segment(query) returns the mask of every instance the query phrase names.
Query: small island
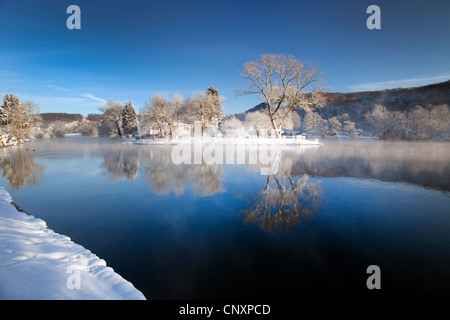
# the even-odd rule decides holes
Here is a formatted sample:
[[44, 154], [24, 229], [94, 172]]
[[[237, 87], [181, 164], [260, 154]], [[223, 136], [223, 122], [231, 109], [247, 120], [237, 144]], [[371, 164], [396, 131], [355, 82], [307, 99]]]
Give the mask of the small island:
[[[287, 311], [300, 301], [331, 299], [381, 300], [450, 298], [450, 124], [449, 5], [442, 1], [425, 6], [411, 0], [406, 4], [382, 0], [372, 5], [354, 2], [256, 1], [73, 1], [0, 1], [2, 44], [0, 52], [0, 300], [153, 300], [152, 306], [162, 303], [165, 315], [204, 315], [257, 314], [286, 319], [275, 314], [279, 308], [270, 302], [276, 300]], [[208, 301], [224, 301], [225, 308], [213, 308]], [[234, 305], [235, 300], [256, 302]]]

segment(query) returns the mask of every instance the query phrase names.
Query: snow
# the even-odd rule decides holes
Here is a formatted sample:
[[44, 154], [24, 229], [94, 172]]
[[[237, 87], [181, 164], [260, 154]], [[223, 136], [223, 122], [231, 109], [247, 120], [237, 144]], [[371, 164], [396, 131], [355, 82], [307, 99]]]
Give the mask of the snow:
[[11, 204], [12, 200], [10, 195], [4, 188], [0, 186], [0, 299], [5, 300], [144, 300], [145, 296], [129, 282], [116, 273], [112, 268], [106, 266], [106, 262], [81, 246], [71, 241], [69, 237], [58, 234], [48, 228], [44, 221], [19, 211]]
[[135, 140], [129, 139], [128, 141], [124, 141], [124, 143], [144, 144], [168, 145], [172, 145], [188, 143], [199, 143], [206, 144], [213, 143], [220, 144], [253, 145], [277, 145], [275, 144], [284, 145], [300, 146], [309, 145], [323, 145], [318, 139], [310, 140], [299, 138], [283, 138], [279, 139], [271, 138], [232, 138], [210, 137], [206, 137], [202, 139], [190, 138], [177, 139], [169, 140], [160, 139], [152, 140], [147, 139]]

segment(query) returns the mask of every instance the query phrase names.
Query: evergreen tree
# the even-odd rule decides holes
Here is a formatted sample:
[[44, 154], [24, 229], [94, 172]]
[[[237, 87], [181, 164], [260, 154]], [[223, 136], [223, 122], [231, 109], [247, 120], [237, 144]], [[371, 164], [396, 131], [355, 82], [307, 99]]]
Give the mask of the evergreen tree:
[[19, 98], [15, 95], [11, 94], [6, 94], [3, 99], [3, 103], [0, 107], [0, 124], [5, 125], [10, 137], [16, 138], [20, 143], [27, 137], [32, 127], [34, 119], [34, 115], [37, 111], [37, 105], [30, 101], [26, 102], [21, 102]]
[[12, 121], [13, 115], [19, 110], [21, 106], [21, 102], [19, 98], [15, 95], [11, 94], [6, 94], [3, 99], [3, 104], [0, 108], [0, 113], [1, 123], [4, 125], [9, 125]]
[[138, 128], [138, 119], [136, 110], [131, 101], [125, 104], [122, 113], [122, 124], [123, 130], [125, 135], [131, 135], [135, 136], [137, 134]]
[[219, 93], [217, 89], [212, 86], [208, 88], [206, 92], [207, 94], [218, 97], [219, 95]]

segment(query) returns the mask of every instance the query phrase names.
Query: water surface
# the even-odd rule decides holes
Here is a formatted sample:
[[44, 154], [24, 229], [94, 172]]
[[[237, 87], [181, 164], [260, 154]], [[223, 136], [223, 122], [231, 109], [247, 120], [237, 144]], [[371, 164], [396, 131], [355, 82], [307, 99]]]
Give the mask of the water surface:
[[[390, 142], [370, 140], [324, 141], [324, 147], [284, 147], [280, 154], [281, 164], [277, 173], [272, 175], [261, 175], [261, 164], [174, 164], [171, 160], [172, 146], [133, 145], [99, 138], [67, 137], [34, 141], [21, 147], [0, 150], [1, 184], [10, 192], [14, 200], [21, 208], [46, 221], [50, 229], [65, 235], [95, 253], [117, 272], [136, 286], [149, 299], [182, 299], [265, 298], [286, 299], [326, 297], [450, 297], [450, 143]], [[368, 265], [378, 265], [381, 270], [381, 290], [374, 292], [366, 288], [367, 270]]]

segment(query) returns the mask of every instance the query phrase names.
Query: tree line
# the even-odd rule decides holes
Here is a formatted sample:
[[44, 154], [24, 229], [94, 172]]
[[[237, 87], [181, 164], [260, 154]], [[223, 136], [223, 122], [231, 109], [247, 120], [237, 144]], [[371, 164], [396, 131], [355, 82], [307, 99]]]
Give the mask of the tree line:
[[370, 122], [373, 127], [375, 135], [382, 139], [393, 140], [421, 140], [444, 139], [450, 138], [450, 114], [447, 104], [433, 106], [431, 105], [425, 107], [418, 105], [408, 112], [402, 111], [389, 111], [384, 105], [376, 105], [371, 112], [366, 114], [366, 119]]
[[[267, 107], [263, 115], [255, 114], [249, 116], [247, 122], [256, 132], [258, 137], [261, 130], [269, 129], [277, 138], [281, 137], [282, 128], [293, 128], [299, 120], [298, 114], [292, 111], [300, 108], [304, 110], [311, 111], [324, 104], [324, 100], [320, 94], [324, 88], [318, 69], [309, 62], [300, 62], [294, 56], [277, 55], [264, 55], [259, 59], [244, 64], [244, 70], [239, 74], [249, 82], [246, 89], [238, 89], [237, 93], [242, 95], [257, 94], [265, 103]], [[173, 138], [175, 130], [179, 123], [184, 122], [200, 122], [202, 137], [208, 128], [218, 129], [222, 132], [232, 129], [239, 129], [240, 121], [234, 118], [226, 119], [222, 106], [223, 98], [214, 87], [210, 87], [206, 92], [197, 92], [190, 98], [184, 100], [177, 94], [170, 99], [165, 95], [156, 94], [147, 103], [145, 108], [141, 113], [141, 128], [145, 131], [149, 128], [156, 126], [164, 137]], [[103, 111], [107, 118], [112, 132], [122, 137], [120, 126], [121, 119], [111, 114], [117, 103], [110, 100]]]
[[223, 98], [215, 87], [210, 87], [204, 92], [196, 92], [191, 98], [183, 99], [180, 94], [176, 94], [170, 99], [166, 94], [154, 94], [139, 114], [131, 102], [124, 104], [110, 99], [100, 110], [103, 114], [100, 118], [101, 122], [99, 129], [99, 134], [105, 136], [116, 136], [120, 137], [129, 136], [135, 136], [139, 133], [144, 134], [152, 130], [157, 129], [162, 138], [174, 139], [177, 129], [181, 123], [192, 123], [198, 121], [201, 125], [201, 134], [203, 135], [207, 129], [214, 129], [219, 128], [224, 117], [224, 111], [222, 106]]
[[[100, 110], [102, 115], [90, 115], [82, 120], [78, 130], [84, 135], [117, 136], [121, 137], [137, 136], [141, 133], [158, 131], [161, 138], [174, 139], [181, 124], [198, 123], [202, 137], [206, 132], [223, 134], [227, 132], [238, 135], [240, 131], [250, 130], [258, 137], [266, 135], [269, 131], [273, 137], [280, 138], [284, 131], [302, 130], [312, 135], [332, 137], [344, 134], [354, 138], [363, 133], [346, 113], [324, 120], [316, 110], [327, 102], [322, 77], [317, 68], [309, 62], [302, 62], [292, 56], [278, 55], [262, 55], [260, 59], [245, 63], [240, 74], [247, 82], [247, 88], [237, 90], [237, 94], [243, 95], [256, 94], [265, 105], [262, 110], [245, 114], [245, 119], [240, 119], [234, 116], [226, 116], [223, 106], [224, 97], [212, 86], [205, 91], [200, 91], [185, 99], [177, 93], [170, 98], [164, 94], [155, 94], [146, 103], [144, 108], [138, 113], [132, 102], [123, 103], [110, 99]], [[449, 139], [450, 119], [447, 105], [431, 106], [424, 107], [418, 106], [409, 112], [391, 111], [380, 105], [375, 105], [372, 111], [367, 113], [365, 119], [371, 126], [375, 135], [383, 139]], [[38, 108], [33, 102], [21, 102], [16, 95], [6, 94], [0, 109], [1, 130], [8, 134], [8, 139], [14, 139], [19, 143], [31, 135], [33, 127], [38, 120], [36, 116]], [[63, 136], [66, 129], [65, 123], [56, 123], [52, 125], [53, 136]], [[306, 112], [302, 124], [298, 111]]]

